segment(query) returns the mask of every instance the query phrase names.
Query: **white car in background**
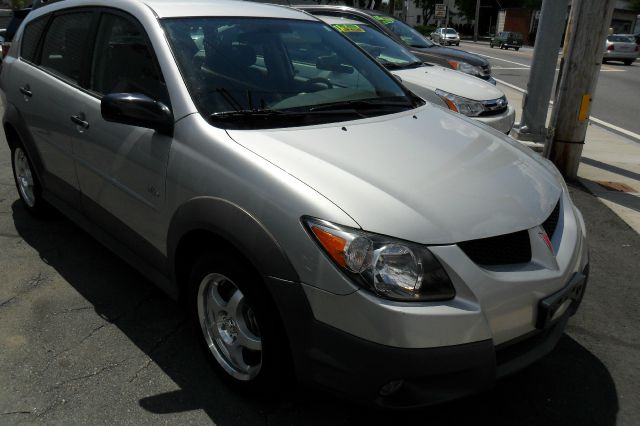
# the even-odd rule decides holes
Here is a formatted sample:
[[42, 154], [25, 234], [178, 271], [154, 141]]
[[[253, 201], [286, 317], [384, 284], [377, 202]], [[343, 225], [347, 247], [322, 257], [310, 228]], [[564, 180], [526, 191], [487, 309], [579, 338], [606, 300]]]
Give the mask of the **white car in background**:
[[434, 65], [423, 63], [407, 49], [371, 26], [361, 22], [338, 17], [316, 16], [350, 39], [380, 62], [408, 88], [423, 99], [474, 119], [506, 134], [510, 132], [515, 120], [515, 109], [509, 105], [503, 92], [492, 84], [461, 72]]
[[433, 41], [442, 45], [453, 45], [460, 46], [460, 37], [458, 33], [455, 29], [451, 28], [437, 28], [430, 36]]
[[638, 57], [640, 53], [640, 46], [637, 44], [633, 35], [625, 34], [615, 34], [607, 37], [605, 45], [605, 51], [603, 57], [603, 63], [610, 61], [621, 61], [626, 65], [631, 65]]

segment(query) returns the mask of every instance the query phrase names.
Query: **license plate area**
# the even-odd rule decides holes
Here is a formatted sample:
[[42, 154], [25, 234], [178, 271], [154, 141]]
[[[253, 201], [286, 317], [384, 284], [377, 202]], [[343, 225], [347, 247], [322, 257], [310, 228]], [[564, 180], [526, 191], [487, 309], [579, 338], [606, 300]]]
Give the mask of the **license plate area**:
[[559, 291], [541, 300], [538, 306], [538, 314], [536, 324], [536, 328], [544, 330], [548, 328], [564, 316], [566, 312], [574, 309], [575, 305], [580, 303], [586, 284], [586, 276], [579, 272], [575, 272], [565, 287]]

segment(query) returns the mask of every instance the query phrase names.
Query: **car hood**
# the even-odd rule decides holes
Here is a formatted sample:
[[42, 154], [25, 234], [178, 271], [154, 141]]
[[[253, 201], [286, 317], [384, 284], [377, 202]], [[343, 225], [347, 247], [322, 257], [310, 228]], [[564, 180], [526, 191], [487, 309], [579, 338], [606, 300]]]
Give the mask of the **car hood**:
[[422, 66], [416, 68], [392, 71], [393, 74], [399, 76], [404, 84], [418, 94], [420, 88], [425, 88], [434, 91], [438, 89], [469, 99], [480, 101], [497, 99], [503, 97], [504, 93], [495, 86], [483, 80], [467, 74], [457, 71], [438, 66]]
[[308, 185], [330, 200], [349, 215], [365, 230], [425, 244], [447, 244], [519, 231], [541, 224], [548, 216], [559, 199], [561, 186], [551, 171], [514, 141], [443, 109], [428, 104], [418, 109], [385, 116], [327, 125], [269, 130], [227, 130], [232, 139]]
[[439, 57], [445, 60], [454, 60], [463, 61], [475, 66], [489, 66], [489, 62], [480, 56], [456, 49], [435, 45], [428, 48], [422, 48], [410, 47], [410, 50], [421, 59], [429, 62], [428, 56], [434, 56]]

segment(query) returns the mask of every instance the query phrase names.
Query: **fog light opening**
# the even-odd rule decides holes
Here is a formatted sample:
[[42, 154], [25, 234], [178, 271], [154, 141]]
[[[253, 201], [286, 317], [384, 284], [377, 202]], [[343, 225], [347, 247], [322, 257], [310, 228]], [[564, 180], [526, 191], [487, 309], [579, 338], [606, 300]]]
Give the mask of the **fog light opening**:
[[380, 388], [379, 393], [381, 396], [386, 397], [390, 396], [396, 393], [400, 390], [404, 383], [404, 380], [394, 380], [387, 383]]

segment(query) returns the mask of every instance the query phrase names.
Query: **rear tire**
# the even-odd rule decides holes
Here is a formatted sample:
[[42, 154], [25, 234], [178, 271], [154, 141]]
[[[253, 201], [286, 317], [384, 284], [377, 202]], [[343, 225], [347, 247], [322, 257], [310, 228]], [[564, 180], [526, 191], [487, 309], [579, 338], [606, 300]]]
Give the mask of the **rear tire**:
[[519, 49], [521, 48], [517, 47], [515, 49], [516, 52], [520, 50]]
[[252, 270], [251, 266], [231, 255], [206, 252], [195, 261], [189, 279], [189, 312], [206, 356], [208, 360], [226, 383], [239, 391], [266, 396], [282, 391], [292, 372], [288, 347], [277, 309], [266, 289], [260, 276]]
[[494, 47], [493, 43], [490, 43], [490, 48], [493, 48]]
[[625, 60], [624, 63], [625, 65], [629, 66], [633, 64], [634, 60]]
[[49, 210], [49, 206], [42, 196], [42, 186], [34, 169], [33, 164], [23, 144], [18, 140], [12, 145], [11, 156], [14, 179], [19, 196], [25, 209], [32, 215], [40, 218], [46, 216]]

